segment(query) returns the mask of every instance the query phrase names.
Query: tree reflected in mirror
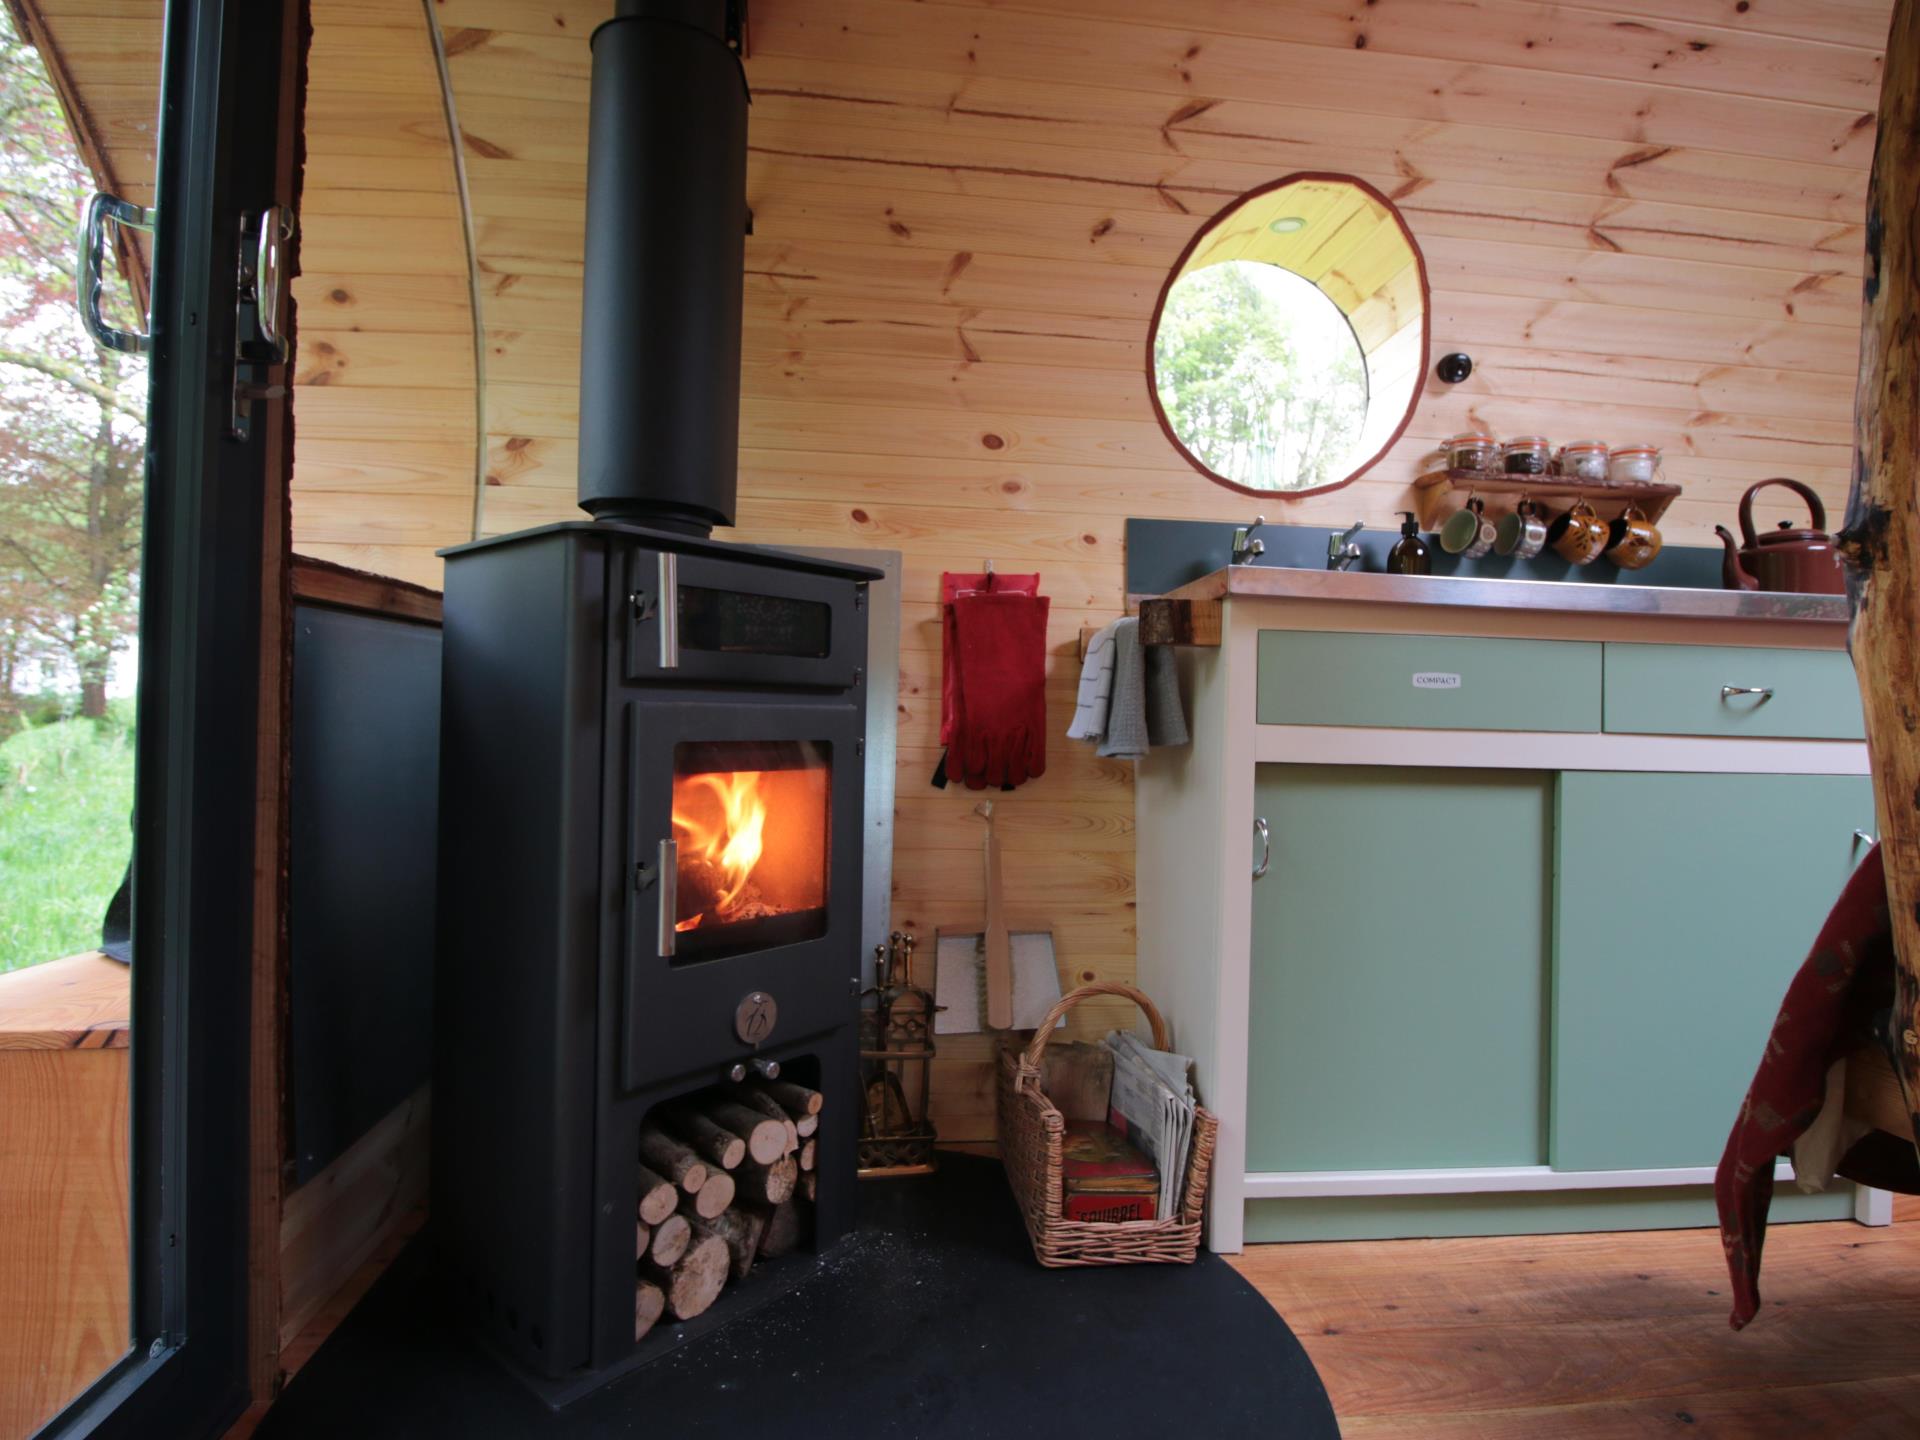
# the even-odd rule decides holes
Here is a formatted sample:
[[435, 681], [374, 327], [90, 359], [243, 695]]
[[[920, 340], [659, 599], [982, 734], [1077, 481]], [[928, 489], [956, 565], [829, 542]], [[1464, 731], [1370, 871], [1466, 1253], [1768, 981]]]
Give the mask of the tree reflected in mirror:
[[1171, 290], [1155, 342], [1155, 371], [1161, 401], [1176, 434], [1214, 471], [1248, 488], [1276, 490], [1325, 486], [1344, 477], [1343, 465], [1359, 440], [1367, 411], [1367, 375], [1357, 340], [1339, 309], [1315, 286], [1291, 272], [1260, 262], [1231, 261], [1183, 276]]

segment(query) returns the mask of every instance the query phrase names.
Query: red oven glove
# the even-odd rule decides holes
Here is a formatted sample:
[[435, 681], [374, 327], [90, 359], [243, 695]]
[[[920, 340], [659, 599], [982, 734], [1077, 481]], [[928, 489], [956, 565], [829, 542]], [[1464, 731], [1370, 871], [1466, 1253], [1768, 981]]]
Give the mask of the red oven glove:
[[957, 689], [960, 700], [948, 764], [971, 789], [1015, 786], [1044, 774], [1046, 741], [1045, 657], [1048, 597], [997, 590], [958, 594], [951, 608], [955, 623]]
[[953, 606], [958, 594], [985, 591], [1037, 595], [1040, 578], [1038, 574], [999, 574], [989, 571], [982, 573], [943, 573], [941, 586], [942, 616], [942, 702], [939, 741], [944, 746], [952, 745], [956, 718], [962, 707], [955, 661], [957, 647]]

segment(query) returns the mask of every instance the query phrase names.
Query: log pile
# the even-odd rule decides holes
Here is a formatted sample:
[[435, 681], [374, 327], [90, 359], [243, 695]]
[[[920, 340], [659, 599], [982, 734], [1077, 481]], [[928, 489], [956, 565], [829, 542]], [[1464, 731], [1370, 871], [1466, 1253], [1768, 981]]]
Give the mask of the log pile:
[[654, 1108], [641, 1131], [637, 1169], [635, 1341], [642, 1340], [660, 1319], [687, 1321], [707, 1311], [720, 1297], [726, 1285], [745, 1279], [755, 1264], [803, 1248], [811, 1231], [811, 1212], [817, 1185], [816, 1139], [823, 1099], [821, 1093], [787, 1081], [761, 1081], [705, 1090]]

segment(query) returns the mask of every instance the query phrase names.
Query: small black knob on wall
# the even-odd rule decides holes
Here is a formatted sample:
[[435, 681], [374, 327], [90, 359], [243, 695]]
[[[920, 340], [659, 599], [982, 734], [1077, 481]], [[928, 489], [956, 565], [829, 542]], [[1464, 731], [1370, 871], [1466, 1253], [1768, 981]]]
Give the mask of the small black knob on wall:
[[1472, 371], [1473, 363], [1467, 354], [1460, 352], [1452, 352], [1442, 357], [1435, 368], [1439, 379], [1448, 384], [1457, 384], [1468, 378]]

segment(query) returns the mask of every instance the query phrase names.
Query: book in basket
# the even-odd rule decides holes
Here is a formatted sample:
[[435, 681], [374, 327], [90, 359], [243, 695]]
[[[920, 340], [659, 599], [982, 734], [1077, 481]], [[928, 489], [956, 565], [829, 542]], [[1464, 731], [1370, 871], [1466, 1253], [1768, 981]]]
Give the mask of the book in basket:
[[1160, 1179], [1151, 1159], [1126, 1139], [1124, 1131], [1102, 1121], [1068, 1121], [1062, 1139], [1063, 1214], [1066, 1219], [1102, 1222], [1154, 1219], [1158, 1210]]

